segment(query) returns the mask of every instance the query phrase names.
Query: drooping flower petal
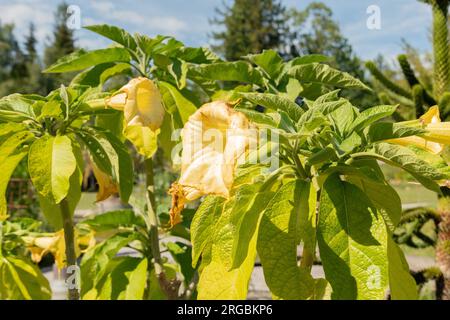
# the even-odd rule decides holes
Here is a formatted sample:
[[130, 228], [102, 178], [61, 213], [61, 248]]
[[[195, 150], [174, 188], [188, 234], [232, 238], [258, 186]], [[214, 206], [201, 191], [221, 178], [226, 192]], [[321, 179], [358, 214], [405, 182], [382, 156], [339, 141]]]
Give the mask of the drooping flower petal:
[[117, 184], [113, 182], [112, 178], [101, 170], [92, 162], [92, 166], [93, 172], [98, 184], [99, 188], [99, 189], [96, 196], [96, 201], [99, 202], [107, 199], [111, 196], [118, 193], [119, 192]]
[[[40, 262], [45, 254], [50, 253], [54, 256], [56, 267], [60, 270], [66, 266], [66, 261], [64, 232], [63, 228], [49, 236], [39, 237], [25, 237], [24, 240], [28, 249], [31, 253], [32, 260], [36, 263]], [[75, 241], [75, 253], [77, 257], [83, 252], [95, 245], [95, 239], [93, 231], [82, 236], [81, 237], [77, 229], [74, 233]]]
[[256, 130], [243, 113], [235, 111], [226, 102], [218, 101], [202, 105], [189, 119], [181, 133], [183, 149], [181, 157], [181, 175], [179, 181], [169, 190], [173, 198], [171, 214], [171, 224], [174, 225], [180, 221], [180, 213], [186, 202], [194, 200], [204, 195], [212, 194], [228, 198], [234, 177], [234, 171], [239, 158], [245, 154], [252, 142], [256, 137]]
[[147, 127], [155, 131], [161, 126], [165, 111], [162, 102], [162, 98], [158, 88], [152, 80], [144, 77], [139, 77], [131, 80], [114, 95], [106, 100], [106, 104], [110, 107], [124, 112], [124, 117], [125, 127], [130, 126], [140, 126]]

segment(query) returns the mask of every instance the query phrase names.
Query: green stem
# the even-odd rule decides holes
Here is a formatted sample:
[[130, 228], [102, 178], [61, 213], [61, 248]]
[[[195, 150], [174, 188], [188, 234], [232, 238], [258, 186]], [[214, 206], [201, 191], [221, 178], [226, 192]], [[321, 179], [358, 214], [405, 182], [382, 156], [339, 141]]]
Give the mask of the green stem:
[[93, 109], [104, 109], [106, 108], [106, 104], [105, 99], [96, 99], [85, 102]]
[[150, 247], [153, 258], [153, 265], [156, 276], [162, 289], [170, 300], [176, 298], [176, 293], [172, 289], [169, 282], [167, 280], [164, 270], [161, 254], [158, 232], [158, 220], [156, 210], [156, 204], [154, 190], [154, 183], [153, 162], [151, 158], [145, 160], [146, 176], [146, 186], [147, 190], [146, 195], [147, 209], [149, 229]]
[[304, 247], [303, 246], [303, 251], [301, 260], [300, 265], [301, 267], [306, 269], [309, 271], [311, 270], [314, 260], [314, 253], [308, 249]]
[[[62, 215], [62, 217], [64, 232], [67, 267], [77, 267], [76, 254], [75, 248], [74, 227], [72, 218], [70, 212], [69, 205], [67, 199], [63, 199], [59, 205]], [[69, 300], [79, 300], [80, 299], [78, 288], [69, 287], [68, 292], [68, 296]], [[72, 275], [68, 274], [66, 278], [67, 285], [69, 279]], [[74, 269], [77, 270], [77, 268]]]
[[298, 155], [298, 141], [295, 142], [294, 150], [292, 155], [299, 174], [302, 179], [306, 179], [308, 178], [308, 174], [304, 168]]

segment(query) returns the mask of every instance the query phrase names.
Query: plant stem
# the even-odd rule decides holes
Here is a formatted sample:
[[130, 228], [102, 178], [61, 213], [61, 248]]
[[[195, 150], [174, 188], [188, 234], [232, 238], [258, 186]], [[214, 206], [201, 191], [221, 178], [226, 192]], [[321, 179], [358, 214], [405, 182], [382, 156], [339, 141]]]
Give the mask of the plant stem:
[[[74, 228], [73, 221], [70, 213], [69, 206], [67, 199], [63, 199], [59, 204], [61, 211], [64, 231], [65, 245], [65, 251], [66, 255], [67, 267], [77, 266], [76, 257], [75, 247]], [[68, 296], [69, 300], [79, 300], [79, 293], [78, 288], [69, 286], [68, 292]], [[66, 284], [69, 285], [68, 280], [72, 275], [66, 274]], [[77, 270], [77, 268], [74, 269]]]
[[158, 232], [158, 220], [156, 212], [156, 204], [154, 192], [154, 183], [153, 162], [151, 158], [145, 160], [146, 176], [146, 186], [147, 190], [146, 195], [147, 208], [149, 228], [150, 247], [153, 258], [153, 265], [155, 272], [157, 278], [163, 291], [164, 291], [169, 299], [173, 299], [176, 298], [176, 294], [170, 284], [165, 275], [161, 254]]
[[312, 252], [304, 246], [301, 260], [300, 265], [301, 267], [306, 269], [309, 271], [311, 270], [314, 260], [314, 253]]

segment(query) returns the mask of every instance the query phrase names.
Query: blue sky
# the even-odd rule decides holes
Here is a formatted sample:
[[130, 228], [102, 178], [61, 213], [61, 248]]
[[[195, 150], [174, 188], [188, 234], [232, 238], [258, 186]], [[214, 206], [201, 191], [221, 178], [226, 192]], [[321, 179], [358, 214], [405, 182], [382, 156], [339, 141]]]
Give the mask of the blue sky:
[[[377, 54], [381, 54], [390, 60], [401, 51], [401, 38], [405, 39], [423, 52], [431, 49], [428, 41], [431, 24], [431, 13], [429, 7], [415, 0], [322, 0], [333, 9], [334, 15], [339, 22], [343, 33], [350, 41], [358, 55], [366, 59], [374, 58]], [[79, 0], [65, 0], [69, 4], [77, 5], [80, 9], [82, 25], [102, 23], [113, 24], [124, 28], [132, 32], [140, 32], [150, 35], [165, 34], [174, 36], [191, 46], [200, 46], [209, 44], [208, 35], [212, 30], [208, 20], [214, 16], [214, 7], [221, 7], [222, 0], [99, 0], [95, 1]], [[37, 36], [42, 44], [46, 40], [51, 31], [53, 19], [53, 13], [60, 0], [0, 0], [0, 21], [4, 23], [15, 22], [19, 39], [26, 30], [29, 22], [33, 21], [37, 28]], [[77, 30], [76, 35], [79, 45], [88, 48], [96, 48], [108, 45], [108, 41], [85, 30]], [[381, 30], [369, 30], [366, 26], [368, 15], [366, 11], [369, 5], [378, 5], [381, 11]], [[281, 0], [287, 7], [305, 8], [311, 0]], [[231, 0], [224, 0], [229, 4]]]

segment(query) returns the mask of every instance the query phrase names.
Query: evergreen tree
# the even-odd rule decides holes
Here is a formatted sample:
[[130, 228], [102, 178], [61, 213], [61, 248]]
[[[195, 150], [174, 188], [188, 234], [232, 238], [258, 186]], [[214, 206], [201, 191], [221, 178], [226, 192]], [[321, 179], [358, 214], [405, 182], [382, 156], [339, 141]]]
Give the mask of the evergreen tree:
[[217, 17], [211, 22], [225, 29], [220, 32], [214, 32], [211, 37], [217, 42], [213, 47], [217, 52], [221, 54], [228, 60], [236, 60], [247, 54], [254, 53], [259, 53], [266, 49], [275, 49], [283, 53], [285, 46], [285, 39], [288, 29], [286, 22], [286, 8], [277, 0], [235, 0], [232, 6], [224, 5], [224, 9], [216, 9]]
[[[360, 79], [365, 81], [365, 73], [362, 62], [355, 53], [347, 38], [342, 34], [338, 23], [334, 20], [332, 10], [323, 3], [319, 2], [313, 2], [306, 7], [305, 10], [300, 11], [296, 9], [289, 10], [291, 32], [289, 34], [290, 38], [290, 56], [298, 56], [310, 54], [322, 54], [332, 58], [331, 65]], [[346, 90], [346, 95], [357, 105], [364, 108], [376, 103], [376, 96], [365, 92], [350, 90]]]
[[36, 61], [37, 57], [37, 52], [36, 48], [37, 40], [35, 36], [35, 27], [33, 23], [30, 23], [29, 26], [28, 33], [25, 38], [24, 46], [25, 46], [27, 60], [28, 62], [32, 62]]
[[[55, 20], [52, 37], [50, 42], [46, 47], [44, 53], [44, 63], [45, 67], [50, 66], [60, 58], [76, 50], [75, 41], [73, 31], [67, 26], [66, 22], [69, 17], [67, 11], [68, 5], [64, 2], [58, 6], [55, 15]], [[46, 88], [48, 92], [60, 86], [60, 84], [68, 84], [73, 76], [73, 74], [50, 74], [45, 76], [46, 82]]]

